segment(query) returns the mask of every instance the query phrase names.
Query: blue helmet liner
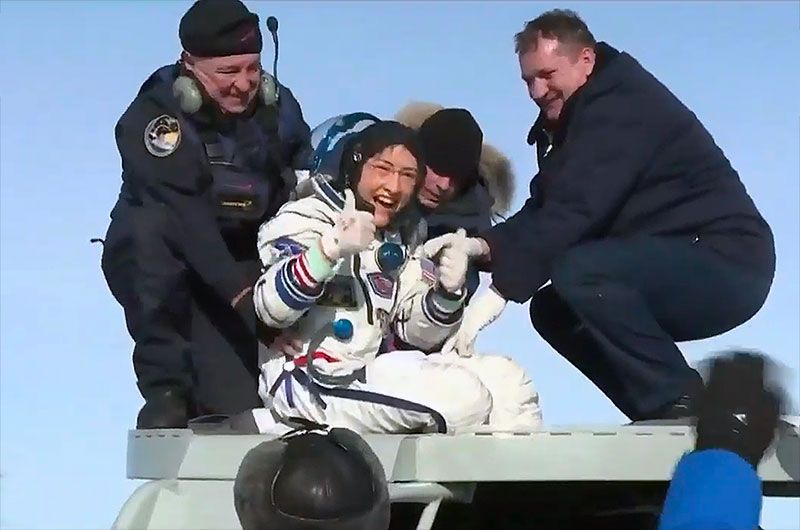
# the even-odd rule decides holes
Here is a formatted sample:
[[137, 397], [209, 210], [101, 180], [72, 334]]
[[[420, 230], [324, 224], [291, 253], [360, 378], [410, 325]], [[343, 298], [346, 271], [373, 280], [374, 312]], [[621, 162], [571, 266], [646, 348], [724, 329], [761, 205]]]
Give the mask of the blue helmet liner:
[[373, 124], [382, 120], [371, 114], [364, 112], [358, 112], [335, 116], [326, 120], [313, 129], [311, 133], [311, 145], [313, 150], [309, 163], [309, 167], [311, 175], [323, 174], [335, 178], [339, 170], [344, 146], [352, 136]]

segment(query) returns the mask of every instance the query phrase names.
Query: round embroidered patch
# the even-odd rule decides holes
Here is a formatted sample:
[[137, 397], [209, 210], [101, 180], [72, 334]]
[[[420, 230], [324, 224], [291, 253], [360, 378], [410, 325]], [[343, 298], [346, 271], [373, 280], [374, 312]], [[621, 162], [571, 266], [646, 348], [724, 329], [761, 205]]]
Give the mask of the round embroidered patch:
[[144, 131], [144, 142], [148, 152], [157, 157], [165, 157], [173, 153], [179, 146], [181, 139], [181, 130], [179, 121], [174, 117], [166, 114], [157, 117], [149, 122]]

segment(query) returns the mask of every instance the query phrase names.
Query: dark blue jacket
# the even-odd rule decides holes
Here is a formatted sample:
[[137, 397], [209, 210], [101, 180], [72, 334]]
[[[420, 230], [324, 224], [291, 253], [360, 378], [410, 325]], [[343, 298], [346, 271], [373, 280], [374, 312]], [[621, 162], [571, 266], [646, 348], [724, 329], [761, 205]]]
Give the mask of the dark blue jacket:
[[762, 491], [760, 479], [752, 466], [737, 454], [723, 449], [710, 449], [688, 453], [677, 464], [669, 488], [657, 530], [754, 530], [758, 528], [762, 503]]
[[491, 248], [491, 271], [494, 285], [505, 298], [523, 304], [550, 278], [552, 262], [573, 246], [589, 240], [649, 235], [682, 238], [706, 246], [746, 270], [772, 278], [775, 269], [774, 238], [729, 161], [696, 116], [631, 56], [599, 42], [595, 70], [588, 80], [566, 103], [559, 126], [553, 132], [553, 146], [530, 185], [530, 197], [518, 213], [482, 234]]
[[[173, 236], [178, 252], [199, 277], [222, 298], [229, 301], [245, 287], [251, 284], [251, 278], [244, 278], [231, 251], [231, 240], [224, 237], [213, 192], [213, 185], [218, 168], [213, 167], [209, 146], [232, 147], [236, 164], [241, 163], [246, 171], [257, 173], [270, 188], [264, 217], [268, 217], [286, 200], [293, 183], [284, 183], [282, 170], [304, 164], [307, 160], [310, 141], [310, 130], [303, 117], [299, 104], [288, 88], [282, 86], [277, 115], [267, 118], [264, 113], [271, 112], [260, 104], [252, 114], [224, 120], [203, 109], [191, 116], [185, 115], [172, 93], [172, 83], [179, 72], [177, 65], [169, 65], [156, 70], [143, 84], [136, 97], [117, 122], [115, 136], [122, 163], [122, 187], [119, 199], [112, 213], [112, 224], [126, 225], [132, 222], [131, 215], [149, 215], [147, 207], [165, 207], [170, 213], [179, 232]], [[165, 156], [154, 156], [145, 147], [145, 131], [152, 120], [164, 115], [174, 117], [180, 125], [181, 137], [175, 150]], [[257, 221], [237, 245], [246, 249], [251, 249], [257, 260], [256, 244]], [[112, 230], [108, 233], [125, 234], [124, 230]], [[106, 240], [107, 247], [116, 242]], [[217, 144], [208, 143], [212, 137]], [[266, 131], [271, 126], [275, 133]]]

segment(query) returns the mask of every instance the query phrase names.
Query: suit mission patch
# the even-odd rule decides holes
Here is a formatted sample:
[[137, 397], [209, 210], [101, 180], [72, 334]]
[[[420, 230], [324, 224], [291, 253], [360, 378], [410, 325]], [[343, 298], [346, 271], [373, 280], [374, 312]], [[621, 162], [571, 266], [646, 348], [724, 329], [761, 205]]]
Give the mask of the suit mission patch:
[[379, 272], [374, 272], [367, 274], [367, 279], [372, 290], [379, 296], [386, 299], [391, 299], [394, 291], [394, 279]]
[[170, 155], [177, 149], [180, 144], [182, 135], [179, 121], [175, 117], [165, 114], [155, 118], [149, 122], [145, 128], [144, 135], [144, 143], [148, 152], [154, 156], [159, 157], [165, 157]]

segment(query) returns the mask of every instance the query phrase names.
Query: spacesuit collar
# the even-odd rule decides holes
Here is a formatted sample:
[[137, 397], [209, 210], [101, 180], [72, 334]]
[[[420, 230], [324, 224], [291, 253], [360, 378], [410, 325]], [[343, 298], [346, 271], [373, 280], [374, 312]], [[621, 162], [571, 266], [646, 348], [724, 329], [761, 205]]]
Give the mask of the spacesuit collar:
[[324, 179], [312, 177], [312, 184], [316, 196], [337, 212], [341, 211], [344, 207], [344, 199], [340, 193], [332, 186], [330, 182]]

